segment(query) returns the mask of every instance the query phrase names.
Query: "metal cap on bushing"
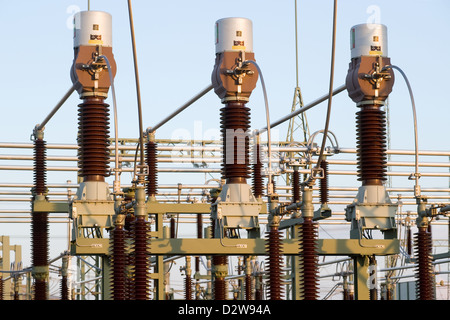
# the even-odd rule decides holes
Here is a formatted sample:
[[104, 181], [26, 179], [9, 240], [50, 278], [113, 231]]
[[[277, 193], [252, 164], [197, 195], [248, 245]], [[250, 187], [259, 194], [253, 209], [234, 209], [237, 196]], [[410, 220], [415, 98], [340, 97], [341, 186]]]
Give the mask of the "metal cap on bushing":
[[360, 24], [352, 27], [350, 31], [350, 38], [351, 60], [346, 80], [346, 85], [349, 96], [359, 106], [364, 104], [383, 105], [388, 96], [392, 90], [394, 82], [394, 74], [392, 69], [383, 70], [384, 67], [391, 64], [388, 56], [387, 33], [387, 27], [381, 24]]
[[352, 27], [350, 31], [350, 40], [351, 58], [358, 58], [362, 56], [377, 56], [388, 57], [387, 29], [386, 25], [380, 24], [360, 24]]
[[246, 18], [224, 18], [216, 21], [215, 38], [215, 54], [227, 51], [236, 51], [253, 52], [253, 30], [252, 21]]
[[100, 45], [104, 47], [112, 47], [112, 17], [109, 13], [100, 11], [80, 11], [74, 15], [74, 49], [82, 45], [87, 46], [93, 46]]
[[223, 103], [230, 101], [248, 101], [252, 91], [256, 86], [258, 75], [256, 66], [251, 63], [243, 64], [244, 61], [255, 61], [253, 50], [253, 32], [252, 21], [246, 18], [224, 18], [216, 21], [215, 30], [215, 50], [216, 56], [214, 68], [211, 78], [215, 93], [221, 98]]
[[[89, 96], [106, 98], [108, 90], [111, 84], [110, 79], [109, 72], [112, 72], [114, 78], [116, 71], [116, 65], [112, 51], [112, 18], [109, 13], [100, 11], [82, 11], [75, 14], [74, 19], [74, 33], [73, 37], [74, 59], [71, 69], [71, 79], [81, 99]], [[95, 60], [100, 56], [106, 56], [110, 64], [111, 70], [107, 70], [105, 62]]]

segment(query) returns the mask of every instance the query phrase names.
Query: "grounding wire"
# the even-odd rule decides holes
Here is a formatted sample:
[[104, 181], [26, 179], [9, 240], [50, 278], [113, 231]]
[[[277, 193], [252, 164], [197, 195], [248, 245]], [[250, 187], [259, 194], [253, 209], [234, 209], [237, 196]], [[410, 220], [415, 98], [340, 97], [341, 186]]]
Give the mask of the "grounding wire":
[[[248, 60], [244, 62], [244, 65], [249, 63], [254, 64], [257, 69], [260, 76], [261, 85], [262, 87], [265, 105], [266, 118], [267, 126], [268, 150], [268, 181], [270, 185], [272, 182], [272, 176], [271, 172], [272, 168], [271, 157], [272, 157], [271, 146], [271, 133], [270, 116], [268, 100], [266, 88], [263, 75], [259, 66], [255, 61], [251, 60]], [[259, 131], [256, 133], [259, 134]]]
[[[334, 0], [333, 19], [332, 43], [331, 62], [330, 72], [329, 91], [327, 112], [325, 125], [322, 142], [321, 146], [318, 160], [316, 166], [316, 170], [320, 168], [320, 164], [323, 157], [324, 150], [327, 137], [330, 118], [331, 109], [333, 93], [334, 70], [335, 60], [335, 54], [336, 30], [337, 4], [337, 0]], [[314, 184], [315, 177], [311, 171], [311, 177], [305, 182], [308, 183]]]
[[415, 102], [412, 89], [409, 81], [406, 75], [403, 71], [402, 69], [395, 65], [388, 65], [383, 68], [382, 71], [384, 71], [388, 69], [395, 69], [399, 71], [403, 77], [407, 86], [411, 100], [413, 116], [414, 126], [415, 149], [415, 186], [416, 184], [415, 195], [416, 197], [420, 196], [420, 194], [418, 182], [419, 177], [418, 152], [418, 137], [417, 120]]
[[137, 99], [138, 109], [139, 131], [139, 137], [141, 153], [140, 154], [140, 161], [141, 165], [140, 169], [140, 173], [143, 174], [144, 166], [144, 148], [143, 135], [142, 112], [141, 101], [140, 86], [137, 59], [136, 47], [134, 30], [133, 17], [132, 11], [131, 0], [128, 0], [128, 9], [130, 26], [130, 30], [132, 43], [132, 47], [134, 64], [135, 76], [136, 87]]
[[120, 190], [120, 184], [119, 165], [119, 161], [118, 138], [118, 117], [116, 97], [115, 91], [114, 80], [110, 63], [107, 57], [102, 55], [97, 58], [104, 59], [106, 63], [109, 75], [111, 87], [113, 104], [114, 116], [115, 146], [115, 178], [113, 190], [116, 195]]

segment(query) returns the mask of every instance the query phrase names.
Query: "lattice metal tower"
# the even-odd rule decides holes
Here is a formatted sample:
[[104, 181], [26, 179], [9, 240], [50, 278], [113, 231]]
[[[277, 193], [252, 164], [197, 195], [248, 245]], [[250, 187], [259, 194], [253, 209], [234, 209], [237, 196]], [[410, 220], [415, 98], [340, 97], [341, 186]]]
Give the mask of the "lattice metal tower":
[[[294, 141], [306, 144], [308, 140], [310, 135], [309, 130], [306, 114], [303, 112], [296, 116], [291, 118], [289, 122], [286, 139], [286, 144], [293, 143]], [[293, 112], [298, 108], [303, 108], [303, 101], [300, 86], [299, 88], [298, 71], [298, 53], [297, 16], [297, 0], [295, 0], [295, 36], [296, 58], [296, 86], [294, 91], [293, 104], [292, 102], [291, 112]], [[290, 177], [289, 173], [286, 177], [286, 182], [289, 183], [290, 181]], [[290, 156], [292, 157], [295, 155], [291, 154]]]

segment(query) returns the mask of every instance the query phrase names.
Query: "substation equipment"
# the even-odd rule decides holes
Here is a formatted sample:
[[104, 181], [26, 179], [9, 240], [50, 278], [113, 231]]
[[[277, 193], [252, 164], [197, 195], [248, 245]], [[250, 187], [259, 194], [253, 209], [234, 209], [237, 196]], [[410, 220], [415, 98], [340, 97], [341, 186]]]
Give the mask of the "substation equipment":
[[[34, 132], [35, 156], [35, 175], [32, 204], [33, 275], [35, 283], [35, 299], [47, 300], [48, 260], [48, 214], [66, 211], [73, 223], [70, 255], [102, 257], [102, 290], [104, 299], [125, 300], [166, 300], [164, 257], [185, 256], [185, 300], [193, 299], [193, 278], [210, 280], [213, 287], [211, 300], [229, 299], [226, 284], [229, 257], [243, 257], [245, 300], [260, 299], [254, 292], [250, 269], [251, 257], [266, 256], [267, 299], [318, 300], [318, 256], [347, 256], [354, 260], [355, 299], [368, 300], [374, 297], [373, 271], [376, 266], [376, 256], [398, 255], [400, 247], [395, 219], [397, 208], [389, 199], [384, 184], [386, 177], [386, 121], [384, 105], [394, 85], [394, 75], [387, 52], [387, 28], [382, 25], [356, 25], [351, 30], [351, 58], [346, 83], [347, 92], [358, 108], [356, 123], [359, 188], [354, 201], [346, 207], [346, 219], [351, 222], [349, 239], [318, 239], [318, 221], [331, 216], [332, 212], [327, 203], [327, 158], [334, 154], [329, 152], [320, 165], [321, 206], [315, 209], [312, 200], [312, 184], [301, 180], [298, 169], [300, 164], [293, 159], [286, 164], [292, 171], [292, 201], [288, 205], [280, 203], [270, 166], [265, 169], [260, 134], [250, 131], [250, 96], [261, 76], [253, 50], [253, 23], [247, 18], [224, 18], [216, 22], [215, 62], [211, 77], [211, 85], [223, 106], [217, 110], [222, 139], [222, 166], [220, 187], [211, 191], [211, 201], [207, 203], [166, 203], [158, 201], [157, 131], [151, 128], [144, 132], [145, 146], [141, 145], [141, 159], [131, 188], [121, 188], [119, 180], [120, 167], [109, 168], [111, 153], [109, 146], [110, 112], [106, 99], [116, 72], [112, 43], [111, 15], [98, 11], [83, 11], [75, 14], [74, 58], [70, 73], [74, 88], [82, 101], [78, 106], [78, 174], [80, 186], [75, 197], [67, 202], [52, 203], [46, 197], [46, 146], [43, 127], [38, 125]], [[176, 238], [163, 224], [163, 217], [172, 214], [196, 214], [198, 229], [196, 238]], [[198, 273], [198, 256], [209, 256], [211, 263], [211, 273], [203, 276]], [[420, 201], [421, 223], [426, 230], [418, 238], [426, 237], [427, 208]], [[380, 230], [384, 235], [383, 239], [365, 238], [365, 233]], [[264, 215], [267, 219], [267, 233], [261, 234], [260, 219]], [[115, 176], [112, 192], [105, 179], [112, 172]], [[284, 290], [286, 281], [291, 283], [292, 294], [286, 298]], [[288, 273], [283, 263], [286, 256], [291, 261]], [[191, 257], [195, 257], [195, 275], [192, 277]], [[203, 227], [203, 217], [210, 217], [209, 227]], [[422, 250], [429, 250], [430, 241], [428, 237]]]

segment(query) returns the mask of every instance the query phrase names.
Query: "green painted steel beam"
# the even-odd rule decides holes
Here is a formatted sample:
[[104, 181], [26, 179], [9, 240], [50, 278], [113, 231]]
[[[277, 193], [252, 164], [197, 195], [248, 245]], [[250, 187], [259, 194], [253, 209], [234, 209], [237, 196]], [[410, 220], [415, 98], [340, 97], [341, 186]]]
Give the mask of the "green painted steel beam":
[[67, 202], [51, 202], [47, 200], [35, 200], [33, 201], [32, 202], [32, 211], [35, 212], [57, 213], [68, 213], [69, 211], [69, 203]]
[[[152, 239], [150, 243], [150, 254], [155, 255], [212, 255], [216, 254], [233, 255], [266, 255], [266, 239], [261, 238], [257, 239], [196, 239], [182, 238], [180, 239]], [[379, 239], [364, 240], [352, 239], [318, 239], [318, 255], [327, 255], [342, 256], [375, 255], [379, 256], [399, 254], [399, 241], [396, 239], [391, 240]], [[83, 255], [108, 254], [109, 240], [105, 238], [79, 238], [76, 242], [72, 244], [72, 250], [74, 254]], [[282, 250], [284, 255], [295, 255], [300, 253], [300, 246], [298, 241], [294, 239], [284, 239]]]
[[195, 203], [191, 204], [179, 203], [165, 203], [153, 202], [149, 201], [147, 204], [147, 213], [152, 214], [180, 213], [192, 214], [195, 213], [202, 213], [207, 214], [211, 213], [211, 203]]
[[[207, 214], [211, 213], [211, 203], [163, 203], [148, 201], [147, 204], [147, 213], [152, 214], [164, 214], [177, 213], [194, 214], [198, 213]], [[261, 214], [267, 213], [265, 206], [262, 205]]]

